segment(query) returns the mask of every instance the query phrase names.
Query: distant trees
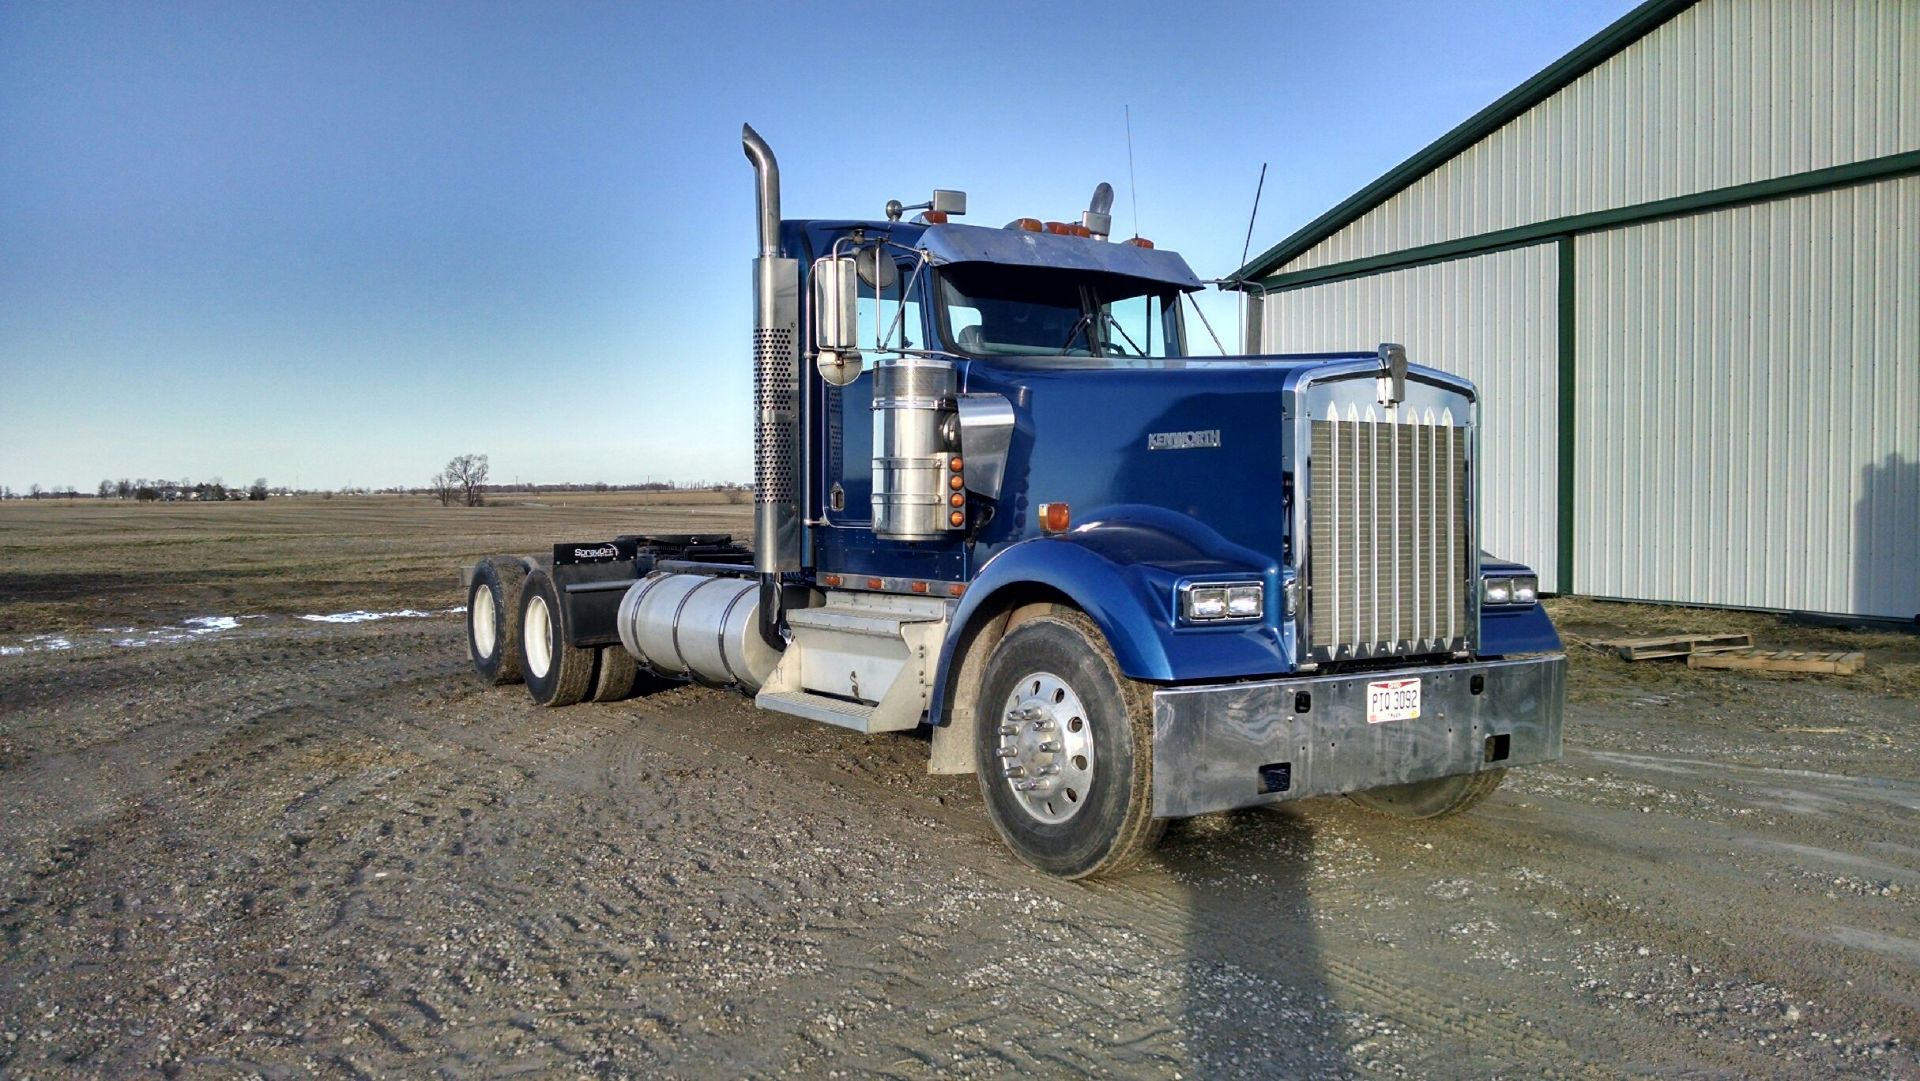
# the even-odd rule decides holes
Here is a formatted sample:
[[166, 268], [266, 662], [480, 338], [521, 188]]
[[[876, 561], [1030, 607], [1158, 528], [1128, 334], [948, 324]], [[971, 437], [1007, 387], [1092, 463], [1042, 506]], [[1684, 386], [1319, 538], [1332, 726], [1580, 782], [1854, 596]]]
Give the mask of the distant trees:
[[248, 501], [266, 501], [268, 497], [268, 487], [265, 477], [258, 477], [248, 489], [247, 495]]
[[40, 499], [43, 493], [43, 487], [38, 483], [31, 483], [29, 487], [29, 497], [36, 500]]
[[489, 471], [488, 456], [468, 453], [457, 456], [449, 461], [443, 471], [431, 480], [432, 489], [443, 505], [452, 505], [457, 501], [463, 506], [476, 507], [484, 504], [484, 489]]

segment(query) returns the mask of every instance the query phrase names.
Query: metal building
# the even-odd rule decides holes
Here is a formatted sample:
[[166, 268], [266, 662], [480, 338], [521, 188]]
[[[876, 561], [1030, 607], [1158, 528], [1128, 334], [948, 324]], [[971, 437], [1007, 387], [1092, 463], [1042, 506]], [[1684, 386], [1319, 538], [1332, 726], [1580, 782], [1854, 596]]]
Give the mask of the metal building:
[[1920, 612], [1920, 0], [1652, 0], [1235, 273], [1250, 293], [1250, 332], [1268, 352], [1314, 351], [1397, 340], [1414, 360], [1469, 376], [1483, 388], [1480, 479], [1486, 549], [1534, 564], [1548, 589], [1606, 597], [1912, 619]]

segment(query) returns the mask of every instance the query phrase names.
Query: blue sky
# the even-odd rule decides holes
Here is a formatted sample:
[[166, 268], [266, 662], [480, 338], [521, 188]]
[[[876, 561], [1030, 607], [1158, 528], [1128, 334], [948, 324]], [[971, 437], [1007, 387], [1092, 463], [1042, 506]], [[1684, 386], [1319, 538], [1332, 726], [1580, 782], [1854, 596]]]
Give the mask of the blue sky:
[[[1186, 255], [1203, 278], [1236, 268], [1260, 163], [1270, 163], [1253, 250], [1271, 245], [1622, 15], [1627, 0], [1459, 3], [732, 5], [432, 3], [228, 4], [0, 3], [0, 484], [80, 487], [125, 475], [338, 486], [420, 484], [454, 453], [489, 453], [496, 481], [745, 480], [749, 475], [748, 264], [754, 250], [750, 171], [738, 147], [739, 124], [751, 121], [780, 155], [788, 217], [878, 216], [887, 198], [918, 201], [936, 186], [968, 190], [972, 223], [996, 225], [1016, 216], [1072, 219], [1101, 179], [1115, 184], [1117, 229], [1132, 225], [1123, 106], [1131, 106], [1139, 232]], [[1232, 303], [1208, 309], [1231, 348]]]

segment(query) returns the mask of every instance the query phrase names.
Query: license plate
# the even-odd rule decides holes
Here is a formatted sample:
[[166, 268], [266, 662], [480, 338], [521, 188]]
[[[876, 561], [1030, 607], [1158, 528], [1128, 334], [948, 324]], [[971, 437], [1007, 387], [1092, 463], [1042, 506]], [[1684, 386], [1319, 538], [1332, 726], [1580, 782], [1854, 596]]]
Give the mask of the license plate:
[[1369, 682], [1367, 689], [1367, 719], [1370, 724], [1375, 724], [1416, 719], [1420, 716], [1421, 696], [1421, 679], [1415, 678]]

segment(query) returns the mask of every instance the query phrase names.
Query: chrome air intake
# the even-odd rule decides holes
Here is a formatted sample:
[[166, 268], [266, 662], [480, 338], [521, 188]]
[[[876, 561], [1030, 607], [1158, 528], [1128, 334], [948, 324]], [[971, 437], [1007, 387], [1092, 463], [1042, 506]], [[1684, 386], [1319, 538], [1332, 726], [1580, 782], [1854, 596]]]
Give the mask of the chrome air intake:
[[902, 357], [879, 360], [873, 371], [872, 421], [873, 425], [872, 494], [873, 530], [879, 536], [902, 540], [932, 540], [954, 530], [950, 521], [949, 458], [954, 449], [942, 431], [955, 409], [956, 373], [948, 362], [914, 357]]

